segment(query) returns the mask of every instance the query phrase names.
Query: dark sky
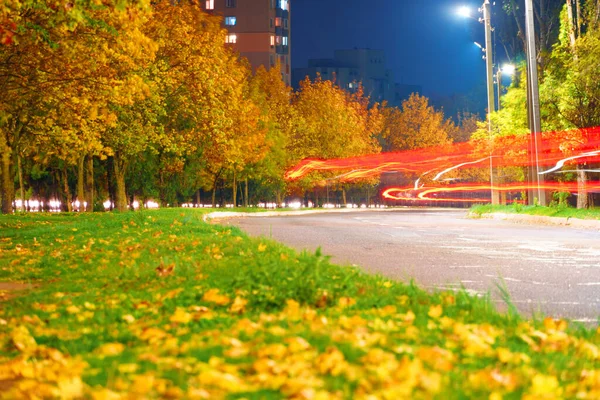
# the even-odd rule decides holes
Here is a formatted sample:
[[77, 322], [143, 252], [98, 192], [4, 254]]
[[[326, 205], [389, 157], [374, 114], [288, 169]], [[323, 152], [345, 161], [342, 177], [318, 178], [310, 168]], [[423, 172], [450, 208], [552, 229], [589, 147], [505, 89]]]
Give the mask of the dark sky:
[[458, 17], [455, 10], [462, 5], [470, 5], [478, 19], [477, 7], [482, 3], [457, 0], [295, 0], [292, 4], [292, 67], [305, 67], [309, 58], [333, 58], [334, 50], [358, 47], [386, 50], [387, 67], [393, 71], [396, 82], [421, 85], [426, 96], [434, 94], [448, 95], [453, 94], [468, 94], [475, 86], [485, 86], [485, 65], [481, 52], [472, 41], [483, 43], [484, 27], [477, 20]]

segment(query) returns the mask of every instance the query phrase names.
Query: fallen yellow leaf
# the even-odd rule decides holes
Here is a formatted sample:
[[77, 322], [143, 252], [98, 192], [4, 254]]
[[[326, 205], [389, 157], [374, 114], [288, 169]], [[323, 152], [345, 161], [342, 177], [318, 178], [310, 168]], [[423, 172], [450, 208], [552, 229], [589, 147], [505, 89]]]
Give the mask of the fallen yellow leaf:
[[115, 356], [120, 354], [124, 351], [125, 347], [122, 343], [106, 343], [99, 347], [95, 350], [95, 353], [102, 356]]

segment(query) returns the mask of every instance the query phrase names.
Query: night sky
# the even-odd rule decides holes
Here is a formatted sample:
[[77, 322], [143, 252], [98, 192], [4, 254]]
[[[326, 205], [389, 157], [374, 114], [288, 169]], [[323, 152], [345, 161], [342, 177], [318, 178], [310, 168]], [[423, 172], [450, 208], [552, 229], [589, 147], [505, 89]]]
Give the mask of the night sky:
[[480, 49], [473, 44], [474, 40], [484, 44], [484, 26], [476, 20], [463, 18], [455, 13], [460, 5], [471, 5], [476, 19], [479, 15], [477, 9], [482, 3], [457, 0], [295, 0], [292, 4], [292, 62], [294, 68], [306, 66], [309, 58], [332, 58], [335, 49], [368, 48], [386, 50], [387, 68], [393, 70], [395, 82], [421, 85], [425, 96], [467, 94], [478, 86], [485, 87], [485, 62]]

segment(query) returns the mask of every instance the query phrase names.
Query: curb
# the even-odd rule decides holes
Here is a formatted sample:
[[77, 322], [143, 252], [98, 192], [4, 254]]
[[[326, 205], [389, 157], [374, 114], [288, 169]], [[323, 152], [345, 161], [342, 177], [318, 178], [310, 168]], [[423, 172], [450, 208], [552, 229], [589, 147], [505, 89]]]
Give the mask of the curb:
[[[303, 215], [323, 213], [337, 213], [360, 212], [379, 212], [400, 211], [417, 209], [419, 208], [407, 207], [402, 208], [394, 207], [390, 207], [386, 208], [343, 208], [321, 209], [302, 210], [292, 211], [271, 211], [247, 213], [248, 212], [214, 212], [203, 215], [203, 221], [206, 222], [213, 219], [221, 219], [239, 217], [261, 217], [282, 216]], [[428, 208], [428, 210], [442, 210], [442, 208]]]
[[600, 220], [579, 219], [567, 217], [555, 217], [520, 214], [498, 213], [488, 213], [478, 214], [469, 212], [468, 217], [473, 218], [482, 218], [498, 220], [512, 221], [518, 223], [527, 223], [545, 225], [553, 225], [600, 230]]

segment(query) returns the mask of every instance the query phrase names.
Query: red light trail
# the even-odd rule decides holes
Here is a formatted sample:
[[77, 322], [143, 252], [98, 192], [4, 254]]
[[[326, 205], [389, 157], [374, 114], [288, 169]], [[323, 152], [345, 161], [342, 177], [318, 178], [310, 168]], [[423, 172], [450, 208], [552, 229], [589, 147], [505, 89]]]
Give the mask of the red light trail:
[[[329, 160], [306, 159], [285, 173], [285, 178], [289, 180], [299, 179], [314, 171], [328, 171], [342, 173], [333, 179], [342, 182], [350, 182], [373, 177], [377, 177], [386, 172], [400, 172], [417, 177], [414, 187], [397, 187], [385, 189], [382, 194], [384, 198], [399, 200], [415, 200], [465, 202], [490, 202], [489, 197], [449, 198], [435, 196], [458, 194], [462, 195], [489, 192], [491, 188], [488, 183], [452, 184], [426, 187], [418, 182], [426, 176], [433, 181], [441, 181], [442, 176], [452, 171], [459, 171], [466, 168], [489, 168], [490, 151], [487, 141], [472, 141], [452, 145], [431, 147], [422, 149]], [[566, 165], [600, 162], [600, 128], [542, 133], [542, 141], [538, 154], [538, 165], [547, 169], [539, 173], [547, 176], [554, 173], [574, 172], [559, 170]], [[495, 137], [492, 157], [494, 168], [515, 166], [526, 167], [533, 165], [529, 155], [529, 135]], [[542, 190], [578, 192], [576, 183], [546, 182]], [[530, 184], [520, 182], [503, 185], [496, 185], [492, 188], [502, 192], [521, 192], [532, 188]], [[600, 190], [600, 182], [587, 182], [588, 191]], [[587, 168], [586, 172], [600, 172], [600, 170]]]

